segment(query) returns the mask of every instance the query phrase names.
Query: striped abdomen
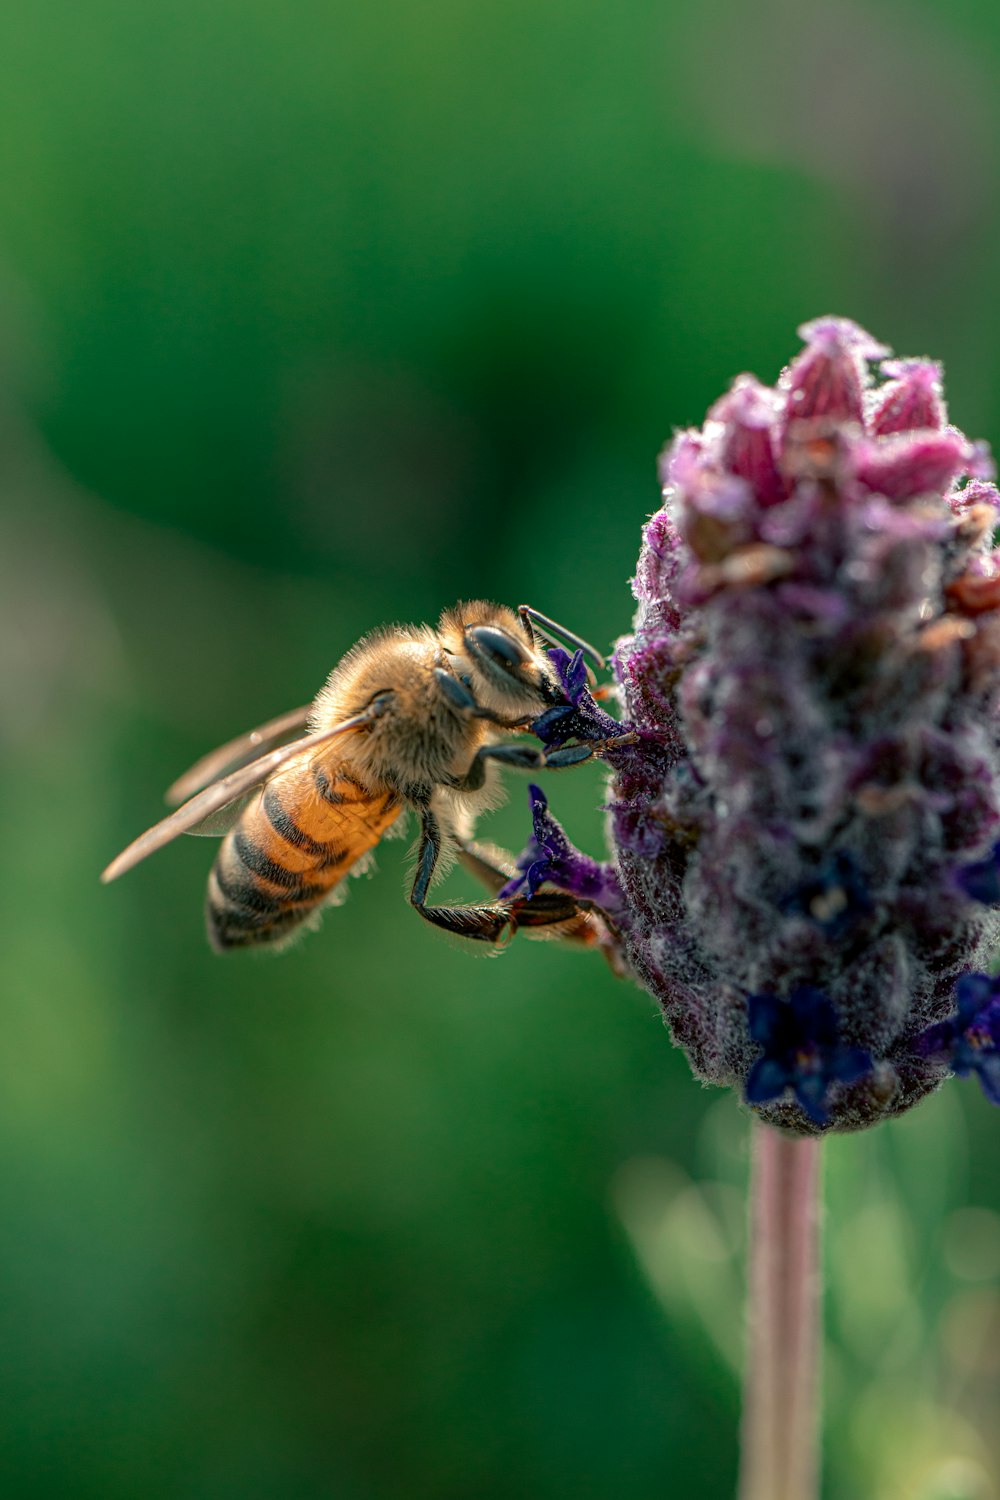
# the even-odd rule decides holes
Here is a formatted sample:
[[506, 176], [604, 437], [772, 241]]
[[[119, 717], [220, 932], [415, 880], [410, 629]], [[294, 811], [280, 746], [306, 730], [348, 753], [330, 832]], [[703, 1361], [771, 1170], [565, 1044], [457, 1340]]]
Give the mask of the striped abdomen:
[[216, 950], [275, 942], [287, 937], [322, 904], [361, 856], [374, 847], [402, 810], [402, 800], [393, 792], [373, 793], [345, 772], [325, 771], [319, 762], [296, 763], [270, 780], [225, 839], [209, 877], [207, 908], [208, 935]]

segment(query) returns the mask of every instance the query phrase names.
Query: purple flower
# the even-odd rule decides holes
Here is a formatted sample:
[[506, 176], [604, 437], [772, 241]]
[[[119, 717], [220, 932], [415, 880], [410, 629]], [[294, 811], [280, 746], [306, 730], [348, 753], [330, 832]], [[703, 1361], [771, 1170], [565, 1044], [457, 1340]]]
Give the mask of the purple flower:
[[555, 668], [561, 685], [568, 701], [575, 706], [579, 705], [588, 687], [588, 675], [583, 650], [578, 650], [571, 655], [564, 647], [555, 646], [550, 648], [547, 653]]
[[621, 890], [614, 867], [609, 863], [600, 863], [575, 849], [559, 823], [550, 813], [545, 795], [538, 786], [530, 785], [529, 796], [533, 826], [533, 837], [517, 862], [518, 873], [499, 893], [499, 900], [511, 900], [520, 895], [533, 896], [544, 883], [599, 906], [609, 916], [617, 916], [622, 908]]
[[572, 655], [562, 647], [554, 647], [547, 653], [554, 665], [567, 700], [566, 704], [556, 704], [533, 722], [532, 731], [549, 750], [563, 746], [570, 739], [586, 742], [601, 741], [621, 734], [623, 726], [599, 706], [589, 690], [587, 670], [581, 650]]
[[872, 1070], [872, 1060], [867, 1051], [841, 1043], [836, 1011], [828, 998], [820, 991], [804, 985], [794, 989], [786, 1002], [769, 993], [748, 996], [748, 1028], [751, 1039], [760, 1044], [764, 1052], [751, 1069], [746, 1079], [745, 1098], [751, 1105], [764, 1105], [781, 1099], [789, 1089], [803, 1110], [817, 1126], [825, 1126], [829, 1120], [828, 1098], [835, 1085], [853, 1083]]
[[[806, 346], [771, 388], [744, 374], [712, 408], [703, 427], [677, 434], [661, 460], [663, 506], [646, 525], [633, 589], [638, 605], [632, 634], [617, 645], [614, 661], [624, 719], [639, 741], [613, 752], [609, 820], [623, 902], [619, 925], [631, 970], [656, 997], [699, 1079], [736, 1087], [769, 1122], [800, 1132], [861, 1128], [913, 1105], [970, 1056], [960, 1045], [929, 1052], [925, 1038], [954, 1013], [956, 983], [986, 965], [1000, 938], [998, 854], [1000, 829], [1000, 556], [992, 541], [1000, 510], [988, 453], [948, 423], [939, 366], [927, 360], [889, 360], [888, 351], [848, 319], [822, 318], [800, 329]], [[570, 661], [563, 676], [569, 702], [539, 726], [548, 744], [590, 736], [606, 718]]]
[[1000, 979], [980, 972], [962, 975], [957, 984], [957, 1012], [954, 1017], [929, 1027], [916, 1040], [917, 1051], [925, 1056], [945, 1060], [953, 1072], [960, 1076], [976, 1073], [986, 1096], [993, 1104], [1000, 1105]]

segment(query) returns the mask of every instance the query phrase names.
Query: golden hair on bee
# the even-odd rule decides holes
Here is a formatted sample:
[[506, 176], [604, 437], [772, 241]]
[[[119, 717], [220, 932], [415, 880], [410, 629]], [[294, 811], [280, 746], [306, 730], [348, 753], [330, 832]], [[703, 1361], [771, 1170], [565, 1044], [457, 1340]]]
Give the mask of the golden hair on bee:
[[566, 698], [542, 641], [557, 633], [601, 662], [593, 648], [525, 606], [518, 612], [482, 600], [446, 609], [437, 626], [397, 626], [374, 631], [346, 652], [311, 705], [279, 717], [203, 758], [171, 788], [167, 798], [184, 804], [132, 843], [103, 873], [111, 881], [184, 832], [225, 835], [208, 880], [207, 917], [209, 938], [216, 950], [282, 945], [342, 893], [342, 882], [391, 831], [406, 808], [420, 819], [419, 848], [410, 901], [427, 921], [467, 937], [491, 943], [520, 926], [560, 930], [579, 941], [595, 941], [590, 930], [596, 922], [573, 897], [552, 892], [514, 901], [435, 907], [426, 900], [431, 882], [455, 851], [467, 853], [469, 868], [496, 894], [504, 883], [503, 871], [467, 850], [475, 818], [501, 799], [500, 765], [529, 769], [587, 759], [596, 746], [585, 743], [551, 754], [510, 737]]

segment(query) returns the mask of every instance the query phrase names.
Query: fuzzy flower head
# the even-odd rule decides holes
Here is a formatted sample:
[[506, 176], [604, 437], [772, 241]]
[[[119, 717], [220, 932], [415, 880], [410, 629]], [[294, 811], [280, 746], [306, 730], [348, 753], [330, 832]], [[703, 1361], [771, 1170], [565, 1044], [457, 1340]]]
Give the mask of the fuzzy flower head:
[[616, 923], [628, 964], [660, 1002], [674, 1035], [702, 1080], [736, 1087], [765, 1120], [802, 1133], [863, 1127], [915, 1104], [951, 1070], [992, 1073], [1000, 1027], [989, 1008], [957, 1013], [962, 976], [982, 980], [1000, 934], [1000, 757], [996, 724], [1000, 681], [1000, 554], [992, 549], [1000, 502], [986, 451], [948, 423], [938, 365], [926, 360], [899, 360], [849, 320], [827, 317], [800, 329], [806, 347], [770, 388], [743, 374], [710, 411], [703, 427], [678, 434], [661, 461], [663, 506], [646, 525], [634, 588], [638, 604], [633, 635], [620, 643], [615, 658], [625, 717], [640, 741], [615, 757], [609, 818], [621, 895]]

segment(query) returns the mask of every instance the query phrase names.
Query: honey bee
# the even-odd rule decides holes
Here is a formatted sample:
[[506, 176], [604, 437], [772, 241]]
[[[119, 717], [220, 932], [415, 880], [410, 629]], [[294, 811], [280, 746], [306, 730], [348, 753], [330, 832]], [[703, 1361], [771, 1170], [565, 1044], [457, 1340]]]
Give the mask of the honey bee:
[[[510, 739], [551, 707], [567, 701], [542, 641], [560, 636], [601, 666], [604, 661], [593, 647], [525, 605], [518, 611], [477, 600], [445, 611], [436, 627], [395, 627], [370, 633], [345, 654], [312, 704], [283, 715], [206, 756], [168, 790], [167, 800], [184, 804], [135, 840], [103, 871], [103, 881], [113, 880], [183, 833], [225, 834], [207, 884], [208, 939], [216, 950], [283, 944], [342, 893], [342, 883], [410, 808], [420, 820], [417, 860], [409, 901], [425, 920], [464, 937], [493, 944], [523, 926], [586, 942], [598, 941], [600, 918], [572, 896], [545, 890], [511, 902], [495, 899], [513, 868], [503, 855], [469, 843], [476, 816], [501, 801], [500, 767], [561, 767], [584, 761], [610, 741], [578, 743], [548, 751]], [[431, 882], [456, 853], [495, 898], [473, 905], [434, 906], [427, 903]]]

